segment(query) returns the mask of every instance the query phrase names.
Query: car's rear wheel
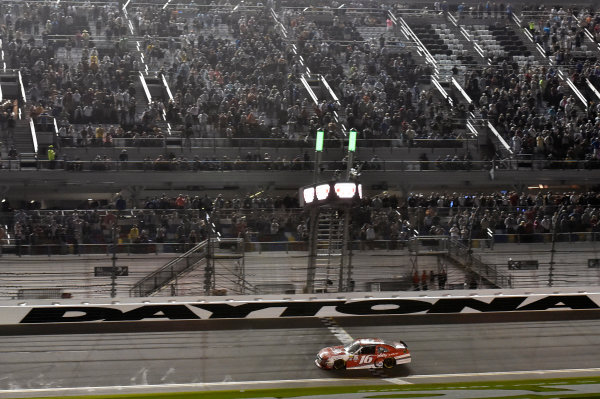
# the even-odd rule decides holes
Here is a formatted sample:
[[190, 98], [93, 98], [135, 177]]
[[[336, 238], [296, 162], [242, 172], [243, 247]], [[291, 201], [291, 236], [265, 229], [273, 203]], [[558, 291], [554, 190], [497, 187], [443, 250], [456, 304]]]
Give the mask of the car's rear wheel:
[[338, 359], [334, 361], [333, 365], [333, 369], [338, 370], [344, 369], [345, 367], [345, 361], [342, 359]]
[[383, 362], [383, 367], [387, 369], [391, 369], [395, 367], [396, 363], [396, 360], [393, 358], [385, 358]]

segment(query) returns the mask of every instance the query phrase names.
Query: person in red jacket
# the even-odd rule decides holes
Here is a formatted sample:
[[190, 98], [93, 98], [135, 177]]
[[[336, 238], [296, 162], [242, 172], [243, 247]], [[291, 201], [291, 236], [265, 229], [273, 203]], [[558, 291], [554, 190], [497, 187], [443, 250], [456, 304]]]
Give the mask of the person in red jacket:
[[415, 271], [413, 275], [413, 289], [415, 290], [419, 290], [420, 284], [419, 286], [420, 280], [420, 279], [418, 271]]

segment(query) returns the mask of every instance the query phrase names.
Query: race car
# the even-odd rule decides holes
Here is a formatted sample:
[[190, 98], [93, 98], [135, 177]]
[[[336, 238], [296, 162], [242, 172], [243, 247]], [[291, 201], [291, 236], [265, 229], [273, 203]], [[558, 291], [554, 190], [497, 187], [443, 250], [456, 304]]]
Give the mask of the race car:
[[399, 364], [411, 363], [411, 356], [406, 344], [403, 341], [390, 343], [386, 343], [380, 339], [362, 338], [364, 339], [358, 339], [346, 346], [336, 346], [324, 348], [320, 350], [315, 361], [316, 365], [321, 368], [329, 370], [352, 369], [385, 368], [390, 369]]

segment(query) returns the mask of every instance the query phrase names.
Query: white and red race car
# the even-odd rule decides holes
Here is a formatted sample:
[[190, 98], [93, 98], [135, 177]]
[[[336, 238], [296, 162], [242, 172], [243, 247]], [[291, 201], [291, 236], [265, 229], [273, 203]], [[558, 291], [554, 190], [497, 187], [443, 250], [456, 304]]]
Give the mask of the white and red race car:
[[337, 346], [324, 348], [320, 350], [315, 361], [316, 365], [323, 369], [333, 369], [338, 370], [346, 368], [347, 369], [392, 368], [399, 364], [411, 363], [411, 355], [406, 345], [403, 341], [390, 343], [386, 343], [380, 339], [362, 338], [364, 339], [358, 339], [346, 346]]

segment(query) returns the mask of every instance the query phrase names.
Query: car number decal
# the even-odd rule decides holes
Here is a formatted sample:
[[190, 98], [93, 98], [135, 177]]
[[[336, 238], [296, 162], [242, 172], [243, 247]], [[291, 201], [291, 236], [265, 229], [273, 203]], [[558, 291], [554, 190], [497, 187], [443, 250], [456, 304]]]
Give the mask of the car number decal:
[[364, 364], [371, 363], [373, 359], [374, 356], [370, 355], [365, 355], [367, 356], [364, 356], [360, 359], [359, 364]]

